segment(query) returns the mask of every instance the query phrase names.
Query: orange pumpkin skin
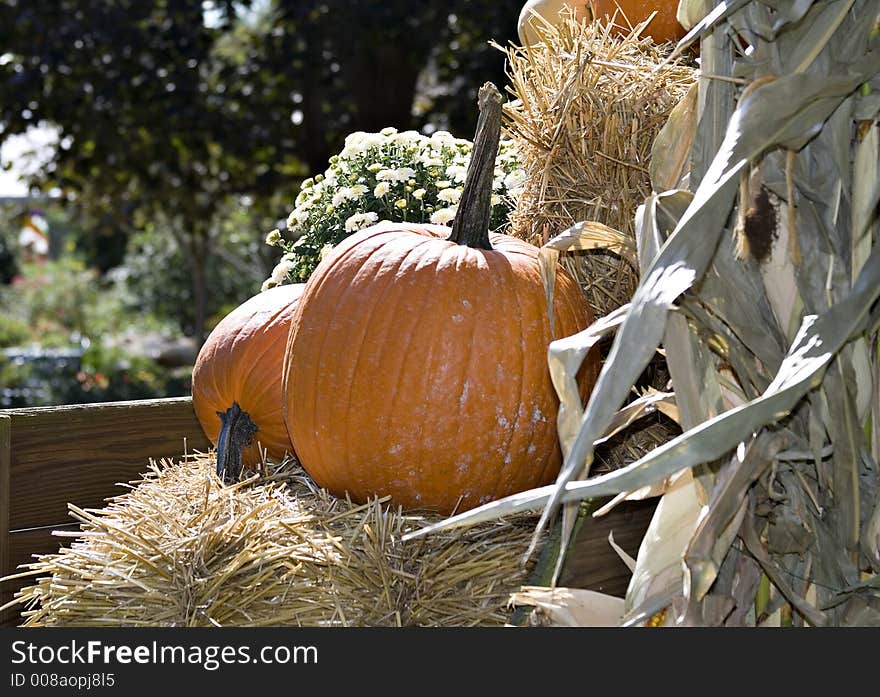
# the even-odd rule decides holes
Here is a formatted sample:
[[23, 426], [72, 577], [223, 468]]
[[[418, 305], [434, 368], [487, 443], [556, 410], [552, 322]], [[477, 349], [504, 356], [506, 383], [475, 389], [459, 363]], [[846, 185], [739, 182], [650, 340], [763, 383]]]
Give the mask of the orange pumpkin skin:
[[601, 18], [603, 22], [608, 22], [616, 15], [615, 23], [617, 27], [613, 33], [620, 35], [629, 34], [629, 25], [634, 27], [646, 19], [656, 10], [656, 14], [642, 34], [652, 37], [655, 43], [677, 41], [685, 35], [686, 30], [677, 20], [678, 0], [527, 0], [521, 10], [518, 22], [518, 30], [521, 43], [525, 45], [535, 43], [538, 39], [538, 34], [532, 26], [534, 14], [538, 14], [552, 24], [558, 24], [567, 13], [576, 19], [588, 22], [595, 18]]
[[592, 16], [608, 21], [617, 13], [616, 24], [628, 31], [627, 22], [634, 27], [648, 18], [656, 10], [656, 14], [647, 26], [643, 34], [651, 37], [655, 43], [676, 42], [683, 38], [686, 33], [685, 28], [679, 23], [677, 16], [678, 0], [657, 0], [650, 2], [643, 0], [590, 0]]
[[[382, 222], [348, 238], [321, 262], [306, 286], [289, 339], [283, 389], [286, 421], [300, 462], [317, 484], [340, 496], [347, 493], [356, 501], [389, 494], [393, 503], [409, 509], [430, 509], [446, 514], [551, 482], [562, 464], [555, 423], [558, 403], [547, 369], [546, 352], [551, 336], [536, 247], [520, 239], [491, 233], [492, 250], [478, 249], [448, 241], [449, 227]], [[567, 336], [587, 327], [593, 319], [581, 289], [560, 267], [555, 296], [556, 336]], [[593, 354], [580, 374], [585, 395], [598, 374], [598, 358]]]
[[252, 469], [262, 461], [260, 448], [265, 449], [269, 458], [279, 460], [293, 451], [281, 410], [282, 366], [290, 324], [304, 289], [304, 284], [291, 284], [271, 288], [248, 299], [223, 318], [210, 333], [197, 356], [192, 375], [192, 399], [196, 415], [206, 435], [216, 446], [222, 425], [218, 412], [226, 412], [236, 401], [258, 428], [251, 445], [242, 449], [242, 465]]

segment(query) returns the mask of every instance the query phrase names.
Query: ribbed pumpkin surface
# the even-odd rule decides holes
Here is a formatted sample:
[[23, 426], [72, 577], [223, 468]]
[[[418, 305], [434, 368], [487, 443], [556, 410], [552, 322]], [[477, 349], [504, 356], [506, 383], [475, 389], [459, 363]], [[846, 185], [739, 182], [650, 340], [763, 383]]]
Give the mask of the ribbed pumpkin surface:
[[[544, 291], [537, 263], [537, 248], [519, 239], [499, 234], [490, 235], [494, 250], [475, 249], [445, 240], [449, 227], [399, 224], [380, 224], [350, 237], [320, 264], [306, 286], [289, 340], [283, 387], [286, 421], [301, 464], [318, 484], [342, 496], [346, 491], [356, 500], [391, 494], [393, 502], [408, 508], [429, 508], [444, 512], [467, 509], [496, 498], [550, 482], [561, 465], [555, 423], [558, 404], [547, 369], [546, 350], [551, 338]], [[586, 327], [592, 319], [580, 288], [560, 268], [555, 301], [557, 336], [570, 335]], [[583, 371], [585, 389], [591, 387], [599, 370], [595, 355]]]
[[260, 447], [267, 450], [270, 458], [279, 459], [293, 450], [283, 417], [281, 400], [283, 360], [290, 324], [304, 288], [304, 283], [277, 287], [261, 292], [247, 300], [223, 318], [210, 333], [199, 353], [193, 370], [192, 383], [193, 406], [199, 421], [208, 438], [216, 445], [222, 423], [217, 412], [225, 412], [236, 401], [259, 428], [251, 446], [242, 450], [242, 461], [245, 466], [253, 466], [260, 462]]

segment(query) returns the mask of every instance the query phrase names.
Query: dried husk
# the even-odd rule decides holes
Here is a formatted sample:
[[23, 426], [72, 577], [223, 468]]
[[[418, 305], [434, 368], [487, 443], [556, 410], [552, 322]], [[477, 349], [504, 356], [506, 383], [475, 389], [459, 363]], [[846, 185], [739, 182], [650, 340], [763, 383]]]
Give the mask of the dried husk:
[[[639, 552], [621, 624], [679, 626], [880, 626], [880, 556], [878, 552], [880, 332], [880, 187], [877, 180], [880, 151], [880, 8], [874, 0], [764, 4], [753, 0], [683, 0], [679, 15], [702, 18], [682, 46], [699, 34], [702, 69], [688, 185], [648, 195], [636, 218], [642, 277], [631, 302], [617, 318], [615, 339], [556, 483], [460, 514], [410, 539], [527, 510], [543, 510], [539, 531], [557, 511], [597, 497], [617, 496], [672, 481]], [[663, 347], [684, 433], [617, 471], [590, 476], [595, 446], [657, 349]], [[563, 347], [572, 354], [593, 340], [595, 325]]]

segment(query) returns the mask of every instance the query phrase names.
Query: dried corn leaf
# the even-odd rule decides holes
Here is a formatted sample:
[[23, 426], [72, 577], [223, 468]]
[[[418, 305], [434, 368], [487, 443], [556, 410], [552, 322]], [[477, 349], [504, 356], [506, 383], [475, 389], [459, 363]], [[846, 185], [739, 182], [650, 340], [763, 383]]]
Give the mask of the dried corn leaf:
[[683, 187], [690, 168], [690, 155], [697, 129], [698, 101], [698, 86], [694, 83], [683, 98], [673, 109], [667, 121], [654, 140], [651, 151], [651, 160], [648, 168], [652, 187], [656, 193]]
[[619, 625], [623, 615], [623, 599], [590, 590], [571, 588], [526, 586], [520, 591], [511, 595], [511, 603], [518, 606], [535, 607], [537, 612], [533, 614], [533, 623], [545, 626], [568, 627], [615, 627]]
[[451, 517], [409, 535], [409, 539], [440, 530], [482, 522], [515, 512], [545, 508], [554, 501], [572, 502], [591, 497], [609, 496], [655, 484], [680, 470], [717, 459], [735, 447], [744, 437], [757, 431], [764, 425], [776, 422], [788, 414], [806, 393], [818, 385], [829, 363], [845, 344], [865, 330], [870, 308], [880, 295], [880, 245], [873, 250], [849, 296], [819, 316], [806, 317], [775, 378], [760, 397], [697, 426], [657, 448], [633, 464], [616, 471], [581, 482], [572, 481], [540, 488], [514, 495]]

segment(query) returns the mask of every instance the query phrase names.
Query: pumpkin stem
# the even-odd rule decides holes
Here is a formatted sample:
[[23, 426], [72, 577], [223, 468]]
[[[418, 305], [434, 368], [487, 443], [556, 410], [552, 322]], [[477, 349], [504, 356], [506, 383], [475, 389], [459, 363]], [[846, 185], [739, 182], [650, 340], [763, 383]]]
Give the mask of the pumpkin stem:
[[489, 237], [489, 227], [491, 216], [491, 199], [495, 165], [500, 139], [502, 108], [502, 96], [494, 84], [487, 82], [479, 90], [478, 102], [480, 111], [470, 160], [467, 170], [463, 191], [450, 235], [448, 240], [474, 248], [485, 249], [492, 249]]
[[242, 450], [251, 445], [258, 428], [247, 412], [242, 410], [237, 402], [233, 402], [232, 406], [225, 412], [216, 412], [221, 420], [222, 425], [217, 444], [216, 472], [226, 483], [237, 481], [242, 468]]

